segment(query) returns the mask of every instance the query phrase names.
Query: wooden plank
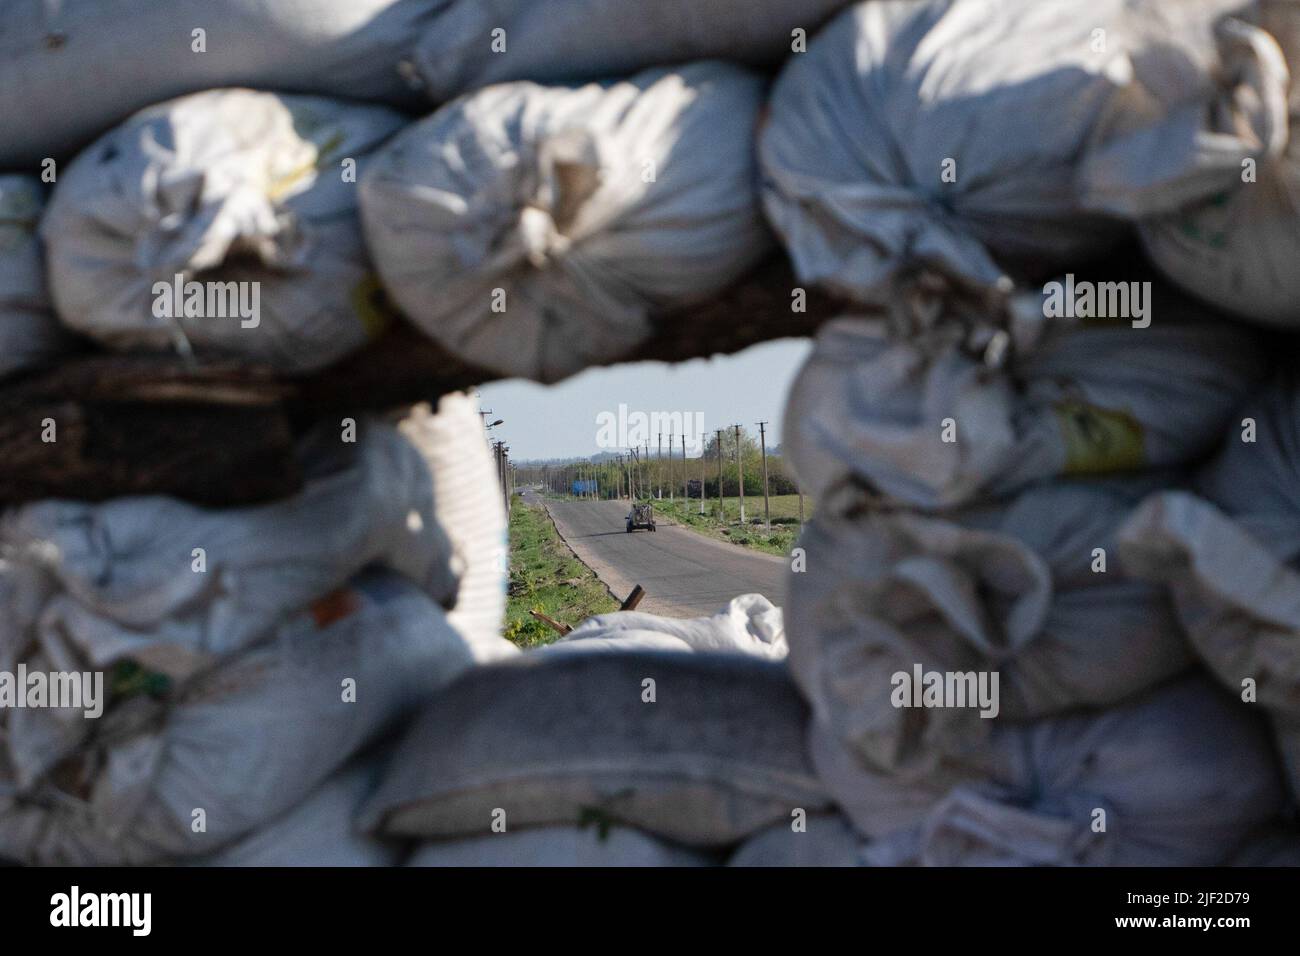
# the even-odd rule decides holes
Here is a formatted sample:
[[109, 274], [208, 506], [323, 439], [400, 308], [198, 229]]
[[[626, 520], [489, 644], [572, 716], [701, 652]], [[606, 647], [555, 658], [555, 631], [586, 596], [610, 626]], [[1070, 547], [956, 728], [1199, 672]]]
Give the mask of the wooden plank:
[[563, 636], [567, 635], [574, 629], [570, 626], [558, 621], [542, 612], [535, 610], [529, 610], [530, 615], [546, 624]]
[[644, 597], [646, 593], [641, 585], [637, 584], [619, 608], [620, 611], [631, 611], [635, 609]]

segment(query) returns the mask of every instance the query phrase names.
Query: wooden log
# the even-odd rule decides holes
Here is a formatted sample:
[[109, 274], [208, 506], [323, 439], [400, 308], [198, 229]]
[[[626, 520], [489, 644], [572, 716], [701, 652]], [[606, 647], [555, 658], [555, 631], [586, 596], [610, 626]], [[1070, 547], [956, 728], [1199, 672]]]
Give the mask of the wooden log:
[[[74, 497], [95, 501], [126, 494], [164, 493], [206, 505], [234, 505], [283, 497], [302, 485], [293, 453], [294, 437], [315, 422], [394, 410], [498, 379], [499, 373], [461, 361], [404, 321], [398, 321], [379, 339], [328, 369], [302, 377], [278, 377], [267, 368], [227, 363], [191, 365], [172, 355], [78, 355], [53, 368], [0, 384], [0, 504], [46, 497]], [[795, 282], [788, 260], [780, 254], [713, 300], [653, 316], [654, 336], [618, 361], [678, 361], [734, 352], [766, 340], [809, 335], [844, 307], [840, 300], [808, 288], [803, 312], [792, 309]], [[54, 421], [58, 439], [44, 442], [42, 422]]]
[[96, 501], [124, 495], [166, 493], [203, 505], [240, 505], [283, 497], [301, 486], [293, 433], [282, 403], [284, 389], [264, 372], [225, 365], [191, 369], [172, 359], [99, 356], [74, 360], [43, 374], [22, 379], [0, 391], [0, 502], [15, 503], [39, 498], [62, 497]]

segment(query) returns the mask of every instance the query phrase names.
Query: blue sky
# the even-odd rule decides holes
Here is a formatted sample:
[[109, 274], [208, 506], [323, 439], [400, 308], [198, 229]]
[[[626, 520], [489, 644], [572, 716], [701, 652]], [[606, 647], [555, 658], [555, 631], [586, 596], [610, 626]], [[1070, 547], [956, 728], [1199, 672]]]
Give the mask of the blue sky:
[[506, 422], [492, 433], [507, 442], [512, 460], [589, 456], [602, 450], [597, 443], [598, 417], [604, 411], [616, 417], [620, 403], [626, 404], [630, 413], [679, 412], [692, 417], [701, 412], [705, 431], [739, 422], [756, 436], [758, 420], [768, 420], [769, 444], [779, 444], [783, 406], [791, 381], [811, 347], [810, 341], [793, 339], [764, 343], [734, 355], [677, 364], [641, 363], [589, 370], [554, 386], [544, 386], [516, 379], [480, 387], [481, 407]]

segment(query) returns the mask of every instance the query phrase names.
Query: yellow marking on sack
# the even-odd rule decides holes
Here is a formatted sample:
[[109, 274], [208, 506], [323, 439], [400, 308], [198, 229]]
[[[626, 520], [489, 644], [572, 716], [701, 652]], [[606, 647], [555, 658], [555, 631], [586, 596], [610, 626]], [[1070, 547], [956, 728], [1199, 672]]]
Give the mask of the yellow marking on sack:
[[344, 134], [340, 131], [335, 131], [324, 143], [318, 146], [315, 157], [286, 172], [271, 178], [267, 188], [268, 198], [277, 202], [287, 195], [291, 190], [310, 175], [313, 176], [331, 162], [334, 154], [344, 142]]
[[396, 316], [396, 312], [377, 276], [372, 273], [367, 275], [352, 289], [351, 300], [354, 312], [360, 321], [368, 338], [374, 339], [386, 330]]
[[1065, 448], [1065, 475], [1083, 475], [1127, 471], [1142, 468], [1145, 464], [1144, 430], [1140, 421], [1127, 411], [1106, 409], [1075, 400], [1064, 400], [1054, 405]]

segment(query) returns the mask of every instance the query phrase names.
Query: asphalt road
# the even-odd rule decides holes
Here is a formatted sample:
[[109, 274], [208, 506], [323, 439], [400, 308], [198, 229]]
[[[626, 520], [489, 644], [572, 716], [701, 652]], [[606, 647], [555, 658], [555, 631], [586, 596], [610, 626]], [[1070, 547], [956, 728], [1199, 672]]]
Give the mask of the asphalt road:
[[[568, 546], [622, 600], [638, 583], [648, 592], [637, 610], [673, 617], [691, 617], [712, 614], [739, 594], [758, 592], [779, 605], [783, 605], [788, 559], [756, 552], [660, 522], [657, 531], [625, 531], [626, 502], [549, 500], [544, 502]], [[528, 496], [530, 503], [541, 503], [536, 497]]]

